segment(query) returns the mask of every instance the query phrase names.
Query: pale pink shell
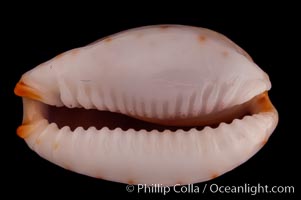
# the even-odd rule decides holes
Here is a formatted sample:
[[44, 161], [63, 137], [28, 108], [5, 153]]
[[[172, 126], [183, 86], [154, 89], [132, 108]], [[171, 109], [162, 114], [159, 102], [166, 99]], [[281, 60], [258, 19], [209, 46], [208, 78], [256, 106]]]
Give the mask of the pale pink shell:
[[15, 90], [17, 94], [24, 97], [24, 121], [18, 132], [33, 150], [46, 159], [58, 165], [76, 172], [99, 178], [125, 183], [133, 183], [173, 185], [177, 183], [186, 184], [204, 181], [220, 175], [243, 163], [258, 151], [267, 140], [277, 124], [278, 118], [277, 112], [272, 106], [261, 112], [234, 120], [229, 124], [221, 122], [217, 128], [205, 127], [202, 131], [197, 129], [170, 131], [123, 130], [119, 128], [112, 130], [105, 127], [99, 130], [92, 126], [85, 131], [81, 126], [72, 131], [66, 126], [60, 129], [55, 123], [49, 124], [45, 116], [46, 111], [45, 104], [57, 106], [79, 107], [117, 112], [141, 119], [148, 119], [156, 121], [190, 119], [219, 115], [223, 111], [238, 106], [269, 90], [271, 86], [268, 76], [258, 67], [244, 51], [224, 36], [207, 29], [176, 25], [148, 26], [119, 33], [84, 47], [69, 51], [42, 64], [24, 74]]

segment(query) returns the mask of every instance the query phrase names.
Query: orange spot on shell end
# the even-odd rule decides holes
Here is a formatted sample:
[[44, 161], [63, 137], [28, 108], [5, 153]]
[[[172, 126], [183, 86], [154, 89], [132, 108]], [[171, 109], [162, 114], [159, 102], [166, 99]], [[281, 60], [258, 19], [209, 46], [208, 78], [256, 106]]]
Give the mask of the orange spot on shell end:
[[19, 81], [21, 82], [18, 82], [14, 90], [14, 92], [17, 96], [26, 97], [31, 99], [40, 100], [42, 99], [40, 95], [38, 94], [36, 90], [31, 87], [23, 82], [24, 81]]
[[30, 134], [32, 128], [31, 125], [25, 124], [22, 125], [17, 128], [17, 135], [22, 138], [24, 139], [28, 137]]
[[256, 96], [252, 101], [252, 103], [249, 109], [251, 114], [259, 113], [270, 112], [276, 112], [275, 108], [274, 107], [269, 98], [268, 93], [267, 91], [264, 92]]
[[260, 111], [263, 112], [271, 112], [269, 111], [273, 110], [273, 106], [269, 98], [268, 93], [269, 92], [265, 92], [263, 93], [259, 96], [259, 97], [257, 101], [257, 103], [260, 107]]

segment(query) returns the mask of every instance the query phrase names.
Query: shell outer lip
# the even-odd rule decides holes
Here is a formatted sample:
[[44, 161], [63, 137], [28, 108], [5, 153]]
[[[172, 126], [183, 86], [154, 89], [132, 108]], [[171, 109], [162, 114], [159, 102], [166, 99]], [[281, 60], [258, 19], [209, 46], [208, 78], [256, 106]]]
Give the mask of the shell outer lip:
[[[48, 156], [47, 152], [43, 152], [42, 149], [52, 143], [52, 147], [54, 150], [57, 149], [58, 144], [55, 142], [58, 140], [53, 140], [54, 142], [47, 142], [50, 144], [46, 145], [47, 141], [45, 139], [49, 137], [57, 138], [58, 133], [53, 136], [53, 132], [45, 134], [46, 133], [40, 134], [37, 127], [32, 136], [28, 135], [24, 136], [28, 145], [40, 154], [44, 155], [49, 160], [56, 163], [52, 156]], [[246, 151], [247, 155], [243, 156], [243, 160], [240, 160], [240, 164], [245, 161], [259, 150], [265, 143], [273, 130], [270, 130], [256, 139], [252, 139], [248, 137], [252, 143], [251, 147], [251, 151], [248, 150]], [[221, 171], [213, 168], [212, 173], [208, 173], [206, 177], [204, 177], [196, 182], [200, 182], [212, 179], [223, 174], [228, 171], [232, 170], [236, 166], [236, 162], [235, 166], [231, 165], [231, 168], [227, 168]], [[108, 178], [106, 174], [99, 174], [101, 175], [91, 173], [87, 171], [77, 171], [78, 167], [74, 168], [71, 164], [65, 166], [59, 163], [59, 165], [73, 171], [84, 174], [94, 177], [101, 177], [106, 180], [113, 180], [110, 178]], [[187, 138], [185, 131], [181, 131], [174, 135], [178, 136], [172, 136], [175, 134], [159, 134], [162, 136], [158, 136], [158, 134], [148, 134], [151, 138], [155, 139], [160, 137], [165, 138], [165, 142], [167, 137], [171, 139], [185, 137], [181, 139]], [[129, 135], [124, 133], [121, 129], [115, 129], [113, 132], [107, 129], [103, 129], [100, 131], [105, 131], [106, 133], [102, 132], [103, 134], [110, 135], [114, 134], [115, 139], [117, 135], [124, 135], [122, 136]], [[124, 180], [123, 178], [127, 177], [126, 175], [121, 179], [112, 179], [115, 181], [124, 183], [128, 180], [135, 180], [131, 183], [136, 184], [144, 183], [130, 176]], [[276, 112], [273, 107], [269, 107], [264, 104], [262, 104], [264, 112]], [[267, 93], [259, 96], [258, 101], [263, 102], [268, 98]], [[194, 181], [192, 181], [179, 179], [183, 184], [187, 184], [195, 182], [195, 179], [190, 179]], [[214, 129], [208, 127], [207, 131], [211, 132], [213, 134], [203, 134], [207, 137], [212, 137], [208, 135], [214, 135]], [[130, 130], [125, 132], [125, 133], [129, 133], [130, 137], [136, 137], [134, 131]], [[46, 126], [52, 128], [46, 128], [51, 131], [55, 126], [54, 123]], [[71, 134], [66, 134], [70, 132], [70, 128], [67, 132], [63, 133], [66, 136], [67, 135], [71, 141]], [[84, 132], [83, 128], [78, 128], [75, 132], [79, 133]], [[170, 187], [175, 182], [168, 182], [163, 184]], [[77, 137], [87, 135], [85, 134], [73, 134]], [[223, 123], [222, 129], [230, 126]], [[247, 150], [240, 145], [239, 145], [242, 150]], [[153, 183], [147, 182], [146, 186], [147, 185], [151, 185]], [[82, 141], [88, 141], [83, 138], [85, 140], [77, 140], [77, 142]], [[62, 131], [56, 128], [59, 133], [60, 131], [62, 136]], [[235, 123], [238, 124], [240, 120], [236, 120]], [[28, 124], [24, 124], [26, 128]], [[248, 116], [249, 120], [252, 117]], [[198, 132], [195, 129], [194, 132]], [[150, 133], [155, 133], [154, 131]], [[43, 148], [42, 146], [45, 144]], [[222, 150], [220, 153], [222, 154]], [[146, 132], [142, 133], [145, 134]], [[185, 146], [184, 151], [186, 147]], [[190, 137], [192, 136], [187, 136]], [[122, 140], [125, 141], [127, 140]], [[123, 147], [118, 147], [121, 148]]]

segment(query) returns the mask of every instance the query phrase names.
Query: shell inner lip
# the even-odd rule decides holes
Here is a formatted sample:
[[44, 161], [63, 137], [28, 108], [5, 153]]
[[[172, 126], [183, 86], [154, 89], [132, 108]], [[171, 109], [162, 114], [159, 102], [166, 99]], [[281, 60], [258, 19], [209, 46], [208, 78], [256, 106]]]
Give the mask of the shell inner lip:
[[[225, 111], [226, 112], [219, 114], [224, 116], [208, 120], [202, 118], [197, 124], [183, 124], [179, 125], [169, 124], [170, 120], [164, 121], [157, 121], [153, 119], [140, 119], [121, 114], [108, 111], [101, 111], [94, 109], [75, 108], [59, 107], [53, 106], [34, 100], [29, 100], [41, 105], [41, 117], [48, 120], [49, 123], [56, 123], [59, 128], [69, 126], [72, 131], [79, 127], [86, 129], [93, 127], [99, 130], [104, 127], [106, 127], [112, 130], [119, 128], [125, 131], [129, 129], [133, 129], [137, 131], [142, 130], [150, 131], [155, 130], [162, 132], [166, 130], [175, 131], [180, 129], [187, 131], [193, 128], [200, 130], [207, 126], [214, 128], [218, 127], [222, 123], [230, 123], [235, 119], [242, 119], [244, 116], [256, 114], [260, 112], [271, 112], [274, 108], [269, 99], [267, 92], [265, 92], [256, 96], [247, 102]], [[177, 120], [173, 120], [173, 124], [177, 122]], [[24, 119], [23, 124], [28, 120]]]

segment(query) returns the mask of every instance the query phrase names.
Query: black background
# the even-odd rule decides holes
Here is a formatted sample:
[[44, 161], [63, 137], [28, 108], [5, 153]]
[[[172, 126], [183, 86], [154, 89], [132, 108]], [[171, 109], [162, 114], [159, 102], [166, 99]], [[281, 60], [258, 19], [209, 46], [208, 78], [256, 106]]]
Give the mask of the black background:
[[[283, 194], [255, 195], [256, 199], [274, 198], [285, 199], [296, 198], [299, 189], [298, 180], [300, 166], [296, 162], [300, 160], [297, 135], [299, 134], [296, 114], [299, 108], [296, 103], [299, 79], [294, 77], [298, 63], [294, 61], [294, 47], [298, 47], [296, 29], [299, 25], [294, 12], [280, 6], [280, 9], [269, 8], [263, 9], [254, 9], [249, 12], [244, 10], [236, 11], [214, 12], [207, 14], [201, 14], [202, 12], [189, 11], [185, 14], [181, 12], [159, 14], [155, 12], [149, 15], [122, 13], [108, 11], [108, 15], [96, 13], [92, 16], [85, 16], [81, 11], [58, 18], [54, 18], [56, 11], [47, 11], [34, 12], [31, 18], [28, 13], [23, 13], [16, 19], [9, 22], [6, 31], [11, 38], [8, 50], [9, 66], [5, 68], [2, 79], [4, 87], [4, 94], [10, 108], [7, 117], [8, 130], [4, 132], [9, 136], [8, 149], [9, 155], [12, 161], [7, 162], [9, 176], [12, 181], [12, 186], [27, 197], [33, 196], [28, 191], [41, 191], [47, 194], [57, 194], [61, 192], [72, 194], [98, 195], [107, 194], [113, 195], [119, 193], [125, 196], [133, 197], [136, 192], [130, 193], [126, 192], [124, 184], [95, 179], [67, 171], [41, 158], [27, 147], [24, 141], [16, 136], [15, 131], [22, 121], [22, 109], [21, 98], [14, 96], [13, 88], [23, 73], [58, 54], [70, 49], [88, 44], [102, 37], [127, 29], [145, 25], [160, 24], [181, 24], [205, 27], [224, 34], [248, 52], [259, 66], [268, 73], [273, 86], [269, 93], [272, 101], [279, 112], [279, 124], [266, 145], [257, 154], [244, 164], [216, 179], [196, 185], [203, 189], [204, 184], [237, 185], [242, 185], [246, 183], [253, 185], [291, 185], [295, 186], [295, 194]], [[252, 196], [233, 194], [193, 194], [203, 200], [207, 196], [217, 198], [228, 197], [247, 198]]]

